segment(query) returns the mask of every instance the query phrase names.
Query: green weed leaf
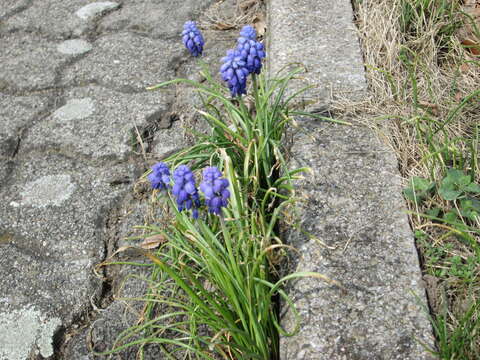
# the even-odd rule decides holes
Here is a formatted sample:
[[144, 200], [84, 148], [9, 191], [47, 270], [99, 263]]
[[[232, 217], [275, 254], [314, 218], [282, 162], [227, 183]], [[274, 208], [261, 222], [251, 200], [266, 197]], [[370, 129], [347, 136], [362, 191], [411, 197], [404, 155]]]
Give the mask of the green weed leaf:
[[425, 199], [433, 188], [435, 183], [423, 178], [419, 177], [412, 177], [410, 181], [410, 187], [404, 189], [404, 196], [410, 201], [418, 203]]
[[445, 200], [453, 201], [457, 199], [462, 196], [465, 192], [480, 193], [480, 186], [472, 182], [469, 175], [465, 175], [464, 172], [457, 169], [449, 169], [445, 178], [441, 182], [438, 192], [441, 197]]
[[475, 221], [480, 215], [480, 201], [475, 199], [463, 199], [460, 203], [460, 215], [470, 220]]
[[452, 185], [450, 185], [442, 183], [438, 191], [439, 195], [445, 200], [447, 200], [452, 201], [457, 199], [462, 193], [463, 192], [459, 190], [455, 190]]
[[480, 185], [472, 182], [465, 187], [465, 191], [467, 192], [474, 193], [480, 193]]
[[435, 217], [438, 217], [440, 213], [441, 209], [439, 207], [435, 207], [430, 209], [429, 209], [426, 211], [427, 215]]
[[452, 211], [448, 211], [448, 212], [444, 214], [443, 219], [447, 222], [451, 223], [455, 223], [458, 222], [458, 217], [456, 213]]

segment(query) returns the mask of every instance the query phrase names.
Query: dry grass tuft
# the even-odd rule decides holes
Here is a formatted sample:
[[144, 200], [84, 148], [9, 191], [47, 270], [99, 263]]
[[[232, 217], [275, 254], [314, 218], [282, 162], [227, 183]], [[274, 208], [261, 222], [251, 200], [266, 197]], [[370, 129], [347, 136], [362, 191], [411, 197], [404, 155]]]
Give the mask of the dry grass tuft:
[[200, 24], [202, 28], [209, 28], [215, 30], [221, 30], [240, 29], [243, 25], [250, 24], [256, 27], [259, 35], [263, 35], [262, 28], [265, 22], [265, 15], [266, 5], [264, 0], [220, 0], [212, 5], [206, 12]]

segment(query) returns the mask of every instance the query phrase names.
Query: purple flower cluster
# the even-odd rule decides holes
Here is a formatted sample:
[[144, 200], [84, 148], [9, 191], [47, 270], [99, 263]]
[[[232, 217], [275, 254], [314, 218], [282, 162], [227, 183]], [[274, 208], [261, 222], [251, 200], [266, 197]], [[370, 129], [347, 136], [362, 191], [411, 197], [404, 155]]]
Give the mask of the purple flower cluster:
[[221, 215], [221, 208], [227, 206], [230, 195], [228, 188], [229, 184], [228, 180], [221, 177], [222, 175], [218, 168], [214, 167], [208, 167], [203, 170], [203, 180], [200, 186], [201, 191], [203, 192], [205, 196], [206, 202], [209, 212], [217, 215]]
[[[178, 209], [180, 212], [184, 210], [192, 210], [192, 214], [193, 218], [197, 219], [199, 215], [198, 210], [201, 206], [200, 196], [196, 185], [194, 175], [188, 166], [184, 165], [180, 165], [174, 172], [173, 177], [174, 182], [172, 192], [176, 200]], [[222, 178], [222, 174], [217, 167], [207, 167], [203, 172], [203, 180], [199, 187], [204, 194], [206, 204], [209, 212], [217, 215], [221, 215], [221, 208], [227, 206], [230, 193], [228, 189], [230, 182], [226, 179]], [[161, 162], [156, 164], [152, 168], [152, 172], [148, 177], [151, 183], [153, 189], [170, 189], [170, 172], [168, 166]]]
[[233, 50], [227, 50], [227, 56], [222, 59], [224, 64], [221, 67], [220, 72], [223, 80], [226, 81], [231, 93], [232, 98], [246, 93], [246, 83], [248, 75], [252, 73], [260, 74], [262, 66], [262, 59], [266, 56], [263, 45], [256, 40], [256, 30], [251, 26], [247, 25], [242, 28], [240, 35], [237, 41], [237, 47]]
[[202, 54], [203, 50], [204, 40], [202, 34], [196, 26], [195, 22], [191, 21], [187, 21], [184, 25], [184, 29], [182, 33], [182, 39], [183, 43], [193, 56], [196, 57]]
[[189, 210], [193, 208], [193, 217], [198, 219], [198, 210], [196, 209], [200, 207], [200, 200], [197, 188], [196, 189], [195, 179], [193, 174], [189, 167], [185, 165], [180, 165], [174, 172], [173, 176], [174, 178], [174, 183], [172, 191], [173, 195], [176, 197], [178, 209], [181, 213], [184, 209]]
[[262, 59], [266, 56], [264, 49], [263, 44], [257, 41], [256, 40], [256, 33], [255, 29], [251, 26], [247, 25], [248, 26], [244, 26], [237, 41], [237, 49], [240, 53], [243, 59], [245, 59], [247, 68], [250, 73], [260, 74], [262, 66]]
[[153, 187], [151, 188], [162, 190], [170, 188], [170, 171], [167, 165], [163, 162], [159, 162], [152, 167], [152, 172], [148, 175], [148, 179]]
[[248, 25], [245, 25], [240, 32], [240, 36], [249, 40], [255, 40], [256, 42], [257, 35], [256, 31], [252, 26]]
[[221, 59], [224, 63], [221, 68], [220, 72], [223, 80], [226, 81], [230, 90], [232, 97], [235, 97], [246, 93], [246, 83], [247, 77], [250, 73], [247, 67], [247, 64], [244, 57], [242, 55], [238, 50], [227, 50], [227, 56]]

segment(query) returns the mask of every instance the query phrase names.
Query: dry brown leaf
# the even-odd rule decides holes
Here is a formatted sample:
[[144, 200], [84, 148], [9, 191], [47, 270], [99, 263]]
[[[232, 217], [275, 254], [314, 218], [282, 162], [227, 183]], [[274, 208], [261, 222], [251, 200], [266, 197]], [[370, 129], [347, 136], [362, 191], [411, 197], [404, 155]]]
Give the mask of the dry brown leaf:
[[217, 30], [227, 30], [234, 29], [236, 25], [218, 22], [213, 25]]
[[420, 101], [419, 104], [420, 106], [425, 107], [431, 110], [432, 113], [437, 116], [439, 115], [439, 109], [437, 104], [435, 104], [427, 102]]
[[155, 235], [145, 238], [143, 242], [139, 244], [140, 247], [144, 249], [152, 249], [156, 248], [162, 244], [166, 242], [166, 240], [164, 236], [159, 234]]
[[476, 43], [473, 41], [469, 39], [464, 39], [461, 43], [465, 48], [467, 50], [472, 54], [476, 56], [480, 55], [480, 44]]
[[257, 0], [246, 0], [239, 4], [240, 9], [243, 11], [245, 11], [257, 3]]
[[262, 15], [264, 14], [261, 14], [257, 15], [253, 23], [253, 27], [254, 27], [259, 37], [263, 37], [266, 31], [266, 24], [265, 17]]
[[470, 16], [475, 17], [480, 17], [480, 7], [475, 7], [477, 8], [472, 8], [466, 9], [466, 11]]
[[457, 102], [461, 102], [461, 101], [463, 98], [463, 96], [461, 92], [457, 92], [455, 95], [455, 99]]
[[468, 63], [462, 63], [464, 64], [460, 65], [460, 69], [459, 67], [461, 73], [465, 73], [469, 71], [470, 69], [470, 67]]

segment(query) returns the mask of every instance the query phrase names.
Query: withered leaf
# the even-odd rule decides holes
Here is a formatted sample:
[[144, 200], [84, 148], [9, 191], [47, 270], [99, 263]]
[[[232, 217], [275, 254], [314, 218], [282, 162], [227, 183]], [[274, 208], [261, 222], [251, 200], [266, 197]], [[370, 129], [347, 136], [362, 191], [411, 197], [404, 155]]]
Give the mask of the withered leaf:
[[463, 96], [461, 92], [457, 92], [455, 95], [455, 99], [457, 102], [461, 102], [461, 101], [463, 98]]
[[257, 0], [245, 0], [239, 4], [239, 6], [242, 11], [246, 11], [247, 9], [251, 7], [257, 3]]
[[419, 104], [421, 106], [429, 109], [434, 115], [438, 116], [439, 112], [439, 109], [437, 104], [435, 104], [427, 102], [420, 101]]
[[480, 55], [480, 44], [477, 43], [469, 39], [466, 39], [461, 42], [461, 43], [465, 48], [467, 50], [472, 54], [476, 56]]
[[259, 37], [263, 37], [266, 31], [266, 24], [265, 17], [262, 15], [257, 15], [253, 23], [253, 27], [254, 27]]
[[459, 70], [460, 68], [460, 72], [465, 73], [469, 71], [470, 69], [470, 67], [468, 63], [463, 63], [462, 65], [461, 63]]
[[217, 22], [213, 25], [216, 29], [221, 30], [229, 30], [235, 28], [235, 25], [231, 24], [224, 23], [218, 22]]
[[145, 238], [143, 242], [139, 244], [140, 247], [144, 249], [152, 249], [156, 248], [162, 244], [166, 242], [166, 238], [163, 235], [159, 234], [155, 235]]

